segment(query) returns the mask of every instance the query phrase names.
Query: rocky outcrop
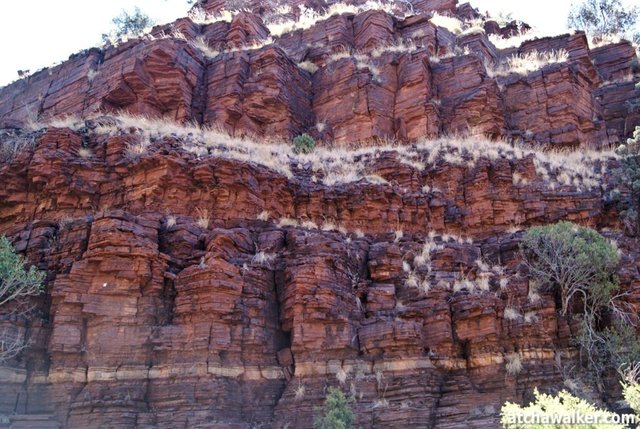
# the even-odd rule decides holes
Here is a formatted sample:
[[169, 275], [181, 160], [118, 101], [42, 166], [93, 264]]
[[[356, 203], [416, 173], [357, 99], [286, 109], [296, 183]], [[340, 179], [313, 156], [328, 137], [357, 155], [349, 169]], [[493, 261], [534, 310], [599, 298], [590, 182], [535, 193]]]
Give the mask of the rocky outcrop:
[[[637, 242], [623, 235], [611, 191], [627, 192], [617, 180], [618, 159], [609, 152], [588, 151], [620, 143], [640, 121], [632, 105], [638, 101], [636, 55], [627, 41], [591, 49], [582, 33], [532, 40], [506, 50], [497, 49], [489, 35], [513, 36], [527, 27], [515, 22], [503, 27], [489, 20], [480, 28], [447, 29], [433, 24], [434, 11], [470, 21], [482, 15], [453, 0], [432, 0], [394, 3], [386, 10], [364, 10], [361, 1], [349, 2], [348, 13], [327, 16], [333, 1], [290, 1], [280, 23], [267, 19], [279, 2], [248, 2], [230, 19], [186, 18], [153, 30], [150, 36], [87, 52], [0, 90], [0, 222], [0, 230], [34, 266], [46, 273], [46, 294], [31, 302], [36, 312], [17, 318], [8, 307], [0, 309], [0, 327], [26, 339], [29, 347], [0, 368], [0, 426], [43, 428], [309, 428], [329, 386], [338, 386], [353, 397], [359, 428], [496, 428], [503, 401], [527, 401], [536, 387], [549, 390], [560, 388], [578, 359], [574, 341], [579, 321], [561, 316], [553, 293], [535, 288], [522, 264], [519, 245], [525, 228], [566, 219], [595, 228], [619, 245], [623, 260], [618, 273], [630, 308], [638, 309]], [[566, 50], [566, 61], [526, 68], [527, 72], [495, 73], [496, 66], [512, 56]], [[305, 133], [320, 141], [315, 153], [295, 155], [290, 146], [273, 142]], [[230, 1], [200, 1], [208, 13], [222, 13]], [[556, 153], [528, 149], [526, 144], [581, 149]], [[611, 383], [604, 401], [616, 407], [620, 385]], [[322, 18], [310, 25], [286, 19], [309, 19], [308, 8]]]
[[[31, 340], [30, 350], [0, 370], [0, 413], [22, 415], [48, 415], [64, 427], [248, 427], [252, 426], [310, 428], [313, 414], [328, 385], [338, 385], [355, 395], [358, 422], [363, 428], [496, 426], [501, 402], [526, 398], [534, 387], [557, 386], [563, 382], [557, 359], [571, 363], [575, 354], [570, 338], [576, 327], [556, 312], [553, 295], [536, 295], [519, 265], [519, 231], [527, 225], [570, 219], [602, 228], [617, 226], [616, 214], [603, 201], [610, 185], [588, 191], [571, 184], [553, 192], [536, 156], [486, 157], [458, 164], [436, 161], [425, 168], [409, 153], [390, 151], [369, 159], [367, 171], [383, 178], [388, 184], [353, 183], [329, 185], [313, 181], [309, 171], [292, 157], [293, 175], [287, 178], [272, 169], [229, 158], [193, 155], [184, 149], [190, 136], [157, 138], [142, 158], [132, 159], [128, 148], [144, 139], [141, 129], [106, 133], [90, 121], [69, 129], [49, 129], [33, 134], [7, 134], [2, 138], [26, 141], [24, 151], [1, 168], [0, 228], [33, 263], [48, 273], [47, 297], [40, 305], [44, 318], [25, 324], [23, 333]], [[633, 266], [633, 247], [618, 233], [613, 232]], [[505, 362], [518, 358], [524, 368], [517, 373], [505, 373]], [[438, 149], [421, 148], [425, 160]], [[101, 118], [100, 123], [118, 123], [117, 119]], [[623, 277], [628, 288], [636, 281]]]
[[[513, 138], [557, 147], [596, 146], [623, 141], [640, 121], [635, 113], [623, 113], [619, 107], [638, 100], [632, 85], [617, 87], [615, 99], [597, 95], [600, 85], [613, 81], [636, 82], [637, 55], [628, 41], [591, 50], [583, 33], [526, 41], [520, 47], [498, 50], [489, 39], [488, 33], [480, 29], [456, 34], [429, 21], [430, 13], [460, 14], [461, 20], [473, 18], [468, 6], [456, 8], [455, 1], [413, 2], [413, 12], [402, 2], [391, 2], [387, 11], [375, 10], [329, 15], [331, 3], [287, 4], [294, 11], [306, 6], [315, 11], [302, 17], [298, 12], [274, 18], [267, 11], [282, 5], [276, 2], [255, 6], [255, 13], [239, 12], [229, 22], [211, 17], [202, 25], [186, 19], [155, 29], [147, 39], [129, 41], [116, 47], [95, 48], [71, 58], [68, 62], [12, 84], [0, 91], [0, 116], [7, 126], [71, 115], [86, 117], [98, 112], [121, 111], [221, 127], [237, 135], [275, 136], [290, 138], [306, 132], [330, 145], [390, 138], [410, 143], [424, 137], [465, 133]], [[491, 66], [514, 55], [566, 50], [568, 61], [525, 72], [515, 70], [506, 76], [492, 77]], [[211, 13], [219, 13], [227, 2], [202, 2], [201, 6]], [[508, 37], [518, 32], [512, 29], [499, 34]]]

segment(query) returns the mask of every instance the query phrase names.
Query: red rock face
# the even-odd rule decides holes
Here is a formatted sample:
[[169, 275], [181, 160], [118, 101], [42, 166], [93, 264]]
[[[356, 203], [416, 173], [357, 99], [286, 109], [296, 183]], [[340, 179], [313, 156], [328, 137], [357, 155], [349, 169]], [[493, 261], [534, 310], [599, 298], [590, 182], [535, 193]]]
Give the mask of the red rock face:
[[[622, 235], [616, 206], [609, 201], [618, 161], [604, 154], [551, 160], [548, 155], [481, 139], [482, 135], [560, 147], [609, 146], [625, 138], [640, 119], [626, 107], [638, 99], [633, 50], [626, 42], [590, 50], [582, 33], [526, 42], [521, 46], [500, 52], [483, 32], [453, 33], [429, 21], [432, 11], [476, 18], [476, 12], [451, 0], [413, 1], [414, 15], [377, 11], [331, 16], [310, 27], [273, 37], [262, 19], [275, 5], [255, 1], [230, 21], [199, 25], [186, 18], [153, 31], [153, 38], [85, 52], [60, 65], [0, 90], [0, 122], [13, 127], [0, 130], [0, 148], [17, 144], [24, 148], [0, 163], [0, 230], [31, 263], [47, 273], [47, 294], [33, 302], [39, 313], [28, 319], [0, 315], [0, 328], [10, 328], [30, 341], [26, 351], [0, 368], [0, 415], [9, 415], [16, 426], [46, 428], [312, 428], [315, 408], [322, 404], [328, 386], [338, 386], [353, 396], [359, 428], [497, 428], [503, 401], [528, 401], [534, 387], [554, 389], [564, 384], [561, 366], [575, 365], [578, 322], [561, 316], [552, 293], [536, 292], [521, 263], [519, 244], [525, 227], [566, 219], [596, 228], [620, 245], [623, 260], [618, 274], [631, 306], [638, 305], [637, 242]], [[112, 115], [117, 111], [217, 127], [235, 136], [253, 136], [253, 144], [200, 130], [103, 116], [61, 128], [18, 129], [28, 119], [95, 115], [98, 110]], [[547, 65], [528, 74], [490, 77], [490, 64], [516, 53], [566, 49], [568, 62]], [[296, 136], [307, 131], [327, 146], [397, 138], [402, 147], [363, 147], [355, 152], [319, 148], [313, 156], [295, 156], [289, 147], [266, 146], [272, 138]], [[308, 6], [321, 13], [335, 2], [290, 2], [292, 17]], [[494, 21], [487, 33], [510, 35], [522, 30], [515, 23], [502, 29]], [[202, 1], [207, 12], [221, 12], [230, 2]], [[477, 136], [418, 142], [422, 139], [464, 134]], [[518, 359], [523, 368], [507, 372], [506, 364]], [[607, 402], [618, 400], [614, 382]], [[205, 55], [201, 44], [221, 53]]]
[[[136, 132], [111, 136], [96, 132], [51, 129], [40, 135], [22, 135], [37, 142], [0, 170], [4, 186], [0, 193], [0, 228], [48, 277], [47, 298], [41, 303], [44, 321], [19, 321], [31, 343], [29, 350], [1, 370], [0, 409], [17, 421], [48, 422], [66, 427], [249, 427], [253, 426], [310, 428], [315, 407], [323, 401], [326, 386], [339, 385], [356, 396], [354, 407], [361, 427], [497, 427], [499, 407], [506, 400], [523, 400], [534, 388], [562, 385], [562, 375], [555, 366], [557, 355], [570, 362], [575, 354], [571, 341], [572, 326], [558, 314], [551, 294], [532, 299], [528, 277], [520, 274], [518, 244], [522, 232], [512, 232], [513, 226], [552, 222], [564, 218], [601, 227], [617, 225], [616, 216], [601, 202], [614, 184], [588, 191], [563, 186], [563, 194], [549, 191], [532, 158], [485, 158], [459, 166], [437, 162], [422, 170], [400, 161], [401, 153], [389, 152], [370, 160], [369, 171], [386, 179], [390, 184], [322, 185], [300, 169], [289, 179], [263, 167], [216, 157], [200, 159], [179, 149], [185, 141], [168, 138], [156, 142], [153, 151], [136, 161], [127, 157], [127, 145], [140, 138]], [[629, 256], [620, 273], [633, 266], [633, 245], [618, 233], [611, 233]], [[505, 359], [518, 355], [524, 367], [517, 375], [505, 372]], [[280, 218], [316, 221], [303, 227], [278, 226]], [[623, 284], [631, 289], [637, 280], [622, 274]], [[77, 156], [81, 146], [93, 151], [88, 159]], [[515, 309], [516, 315], [505, 316], [505, 308]]]
[[[595, 96], [603, 82], [638, 82], [633, 73], [637, 58], [633, 47], [626, 42], [590, 50], [583, 33], [526, 41], [521, 47], [499, 51], [484, 32], [454, 34], [429, 22], [430, 12], [457, 14], [462, 18], [474, 18], [468, 7], [456, 8], [455, 1], [413, 2], [413, 15], [400, 2], [394, 3], [396, 16], [378, 9], [361, 13], [321, 16], [333, 3], [287, 3], [292, 12], [277, 19], [298, 19], [304, 6], [312, 9], [320, 17], [314, 25], [281, 34], [269, 25], [279, 3], [248, 3], [203, 2], [201, 6], [210, 13], [219, 13], [223, 8], [246, 7], [255, 13], [241, 12], [230, 21], [199, 25], [187, 19], [154, 30], [152, 40], [133, 40], [116, 47], [89, 50], [62, 64], [0, 90], [0, 116], [5, 124], [17, 124], [32, 120], [74, 115], [84, 117], [101, 112], [127, 111], [136, 114], [221, 127], [237, 135], [276, 136], [291, 138], [306, 132], [330, 145], [395, 138], [403, 142], [452, 133], [513, 137], [557, 147], [596, 146], [623, 141], [640, 121], [634, 112], [623, 114], [618, 106], [638, 101], [633, 85], [620, 87], [614, 101], [609, 95]], [[512, 55], [567, 50], [567, 62], [543, 66], [538, 71], [491, 78], [486, 67]], [[513, 35], [517, 30], [507, 30], [503, 36]]]

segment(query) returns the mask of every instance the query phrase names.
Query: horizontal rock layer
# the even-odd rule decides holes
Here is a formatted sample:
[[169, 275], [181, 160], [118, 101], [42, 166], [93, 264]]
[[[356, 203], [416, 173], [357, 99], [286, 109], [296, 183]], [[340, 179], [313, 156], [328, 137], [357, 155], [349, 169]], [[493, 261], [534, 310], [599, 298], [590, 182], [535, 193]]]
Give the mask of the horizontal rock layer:
[[[0, 331], [27, 339], [29, 348], [0, 367], [0, 426], [39, 428], [310, 428], [330, 385], [353, 395], [358, 428], [498, 428], [501, 403], [530, 400], [534, 388], [561, 389], [578, 357], [573, 340], [579, 322], [560, 316], [553, 293], [534, 289], [521, 262], [519, 244], [525, 228], [565, 219], [593, 227], [619, 244], [623, 260], [618, 273], [630, 306], [638, 306], [637, 242], [623, 235], [612, 190], [628, 193], [617, 180], [618, 161], [610, 153], [585, 150], [620, 144], [640, 123], [637, 54], [627, 41], [591, 49], [583, 32], [527, 41], [514, 47], [498, 50], [488, 35], [512, 37], [529, 28], [515, 21], [503, 27], [493, 20], [465, 31], [440, 27], [430, 20], [435, 12], [470, 20], [482, 18], [475, 9], [452, 0], [419, 0], [393, 3], [392, 12], [372, 10], [326, 16], [306, 26], [308, 7], [320, 16], [336, 1], [292, 1], [283, 15], [280, 2], [200, 1], [207, 13], [220, 13], [232, 3], [243, 11], [226, 20], [183, 19], [154, 29], [150, 36], [74, 55], [67, 61], [0, 90], [0, 230], [30, 262], [46, 273], [47, 293], [32, 302], [35, 310], [28, 319], [0, 309]], [[496, 69], [510, 57], [566, 51], [566, 60], [502, 74]], [[321, 143], [312, 155], [294, 155], [289, 146], [269, 144], [307, 132]], [[552, 154], [527, 150], [528, 144], [581, 149], [577, 152]], [[615, 405], [620, 386], [613, 382], [605, 401]], [[110, 117], [119, 111], [147, 118]], [[400, 140], [402, 146], [379, 145], [381, 140]], [[174, 122], [208, 126], [183, 129]], [[338, 147], [360, 141], [357, 151]]]
[[[0, 414], [14, 414], [18, 422], [32, 421], [34, 427], [136, 427], [281, 428], [311, 428], [314, 410], [323, 400], [327, 386], [339, 386], [354, 395], [358, 424], [364, 428], [419, 427], [423, 428], [496, 427], [502, 402], [529, 398], [534, 387], [553, 388], [564, 383], [557, 362], [569, 365], [576, 357], [571, 338], [578, 326], [559, 316], [553, 295], [534, 291], [520, 264], [518, 245], [524, 226], [568, 219], [592, 224], [619, 241], [624, 257], [620, 277], [633, 303], [638, 279], [633, 275], [635, 244], [615, 231], [617, 216], [603, 200], [614, 183], [589, 191], [569, 186], [552, 191], [537, 173], [534, 159], [484, 158], [466, 165], [438, 164], [421, 170], [397, 159], [403, 153], [385, 153], [370, 167], [389, 184], [350, 183], [331, 186], [312, 181], [302, 169], [288, 178], [259, 165], [215, 157], [199, 158], [182, 150], [180, 141], [167, 137], [138, 161], [128, 157], [125, 141], [131, 142], [137, 134], [106, 134], [55, 128], [11, 138], [36, 142], [0, 169], [0, 233], [8, 235], [29, 261], [48, 273], [46, 298], [38, 303], [44, 317], [31, 322], [3, 320], [31, 340], [29, 351], [0, 369]], [[504, 366], [516, 358], [523, 366], [519, 372], [507, 372]], [[286, 226], [285, 217], [308, 222], [298, 226]], [[91, 149], [91, 157], [79, 157], [80, 148]]]
[[[306, 132], [330, 145], [390, 138], [410, 142], [420, 138], [457, 133], [510, 138], [562, 147], [586, 146], [599, 147], [623, 141], [640, 121], [635, 113], [628, 115], [628, 104], [640, 102], [633, 83], [640, 81], [635, 50], [627, 41], [590, 50], [583, 33], [526, 41], [519, 47], [498, 51], [484, 32], [464, 32], [456, 34], [429, 21], [432, 11], [455, 14], [455, 2], [447, 1], [414, 2], [414, 15], [405, 10], [397, 16], [378, 10], [324, 17], [311, 26], [279, 34], [273, 26], [265, 26], [267, 11], [259, 8], [254, 13], [240, 12], [231, 20], [199, 25], [186, 18], [155, 29], [148, 38], [131, 40], [116, 47], [94, 48], [79, 54], [58, 66], [40, 72], [0, 90], [0, 119], [6, 126], [70, 115], [86, 117], [98, 112], [123, 111], [182, 122], [193, 122], [221, 127], [233, 134], [291, 138]], [[539, 64], [540, 68], [493, 78], [492, 68], [512, 55], [567, 50], [568, 60], [559, 64]], [[622, 80], [630, 84], [615, 87], [616, 96], [598, 96], [600, 86]], [[471, 18], [468, 8], [459, 8], [460, 18]], [[204, 2], [215, 11], [226, 2]], [[314, 6], [321, 15], [328, 5], [321, 2]]]

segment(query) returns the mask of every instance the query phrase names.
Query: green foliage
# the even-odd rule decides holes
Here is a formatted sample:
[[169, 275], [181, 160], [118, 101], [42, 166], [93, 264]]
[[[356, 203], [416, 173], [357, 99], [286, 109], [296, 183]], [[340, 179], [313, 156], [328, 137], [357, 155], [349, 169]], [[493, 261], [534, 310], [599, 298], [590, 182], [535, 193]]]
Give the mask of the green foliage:
[[604, 349], [601, 354], [609, 362], [611, 367], [617, 369], [631, 366], [636, 362], [640, 362], [640, 344], [634, 327], [628, 324], [617, 323], [604, 330], [602, 336], [604, 339]]
[[620, 210], [621, 219], [627, 232], [632, 235], [640, 235], [640, 127], [636, 127], [632, 138], [629, 138], [626, 143], [617, 148], [617, 153], [622, 157], [621, 166], [617, 175], [620, 182], [629, 189], [630, 194], [628, 204], [622, 206]]
[[111, 20], [115, 28], [108, 34], [103, 34], [102, 37], [104, 42], [116, 41], [126, 36], [134, 36], [143, 32], [146, 28], [150, 27], [155, 23], [148, 15], [144, 13], [136, 6], [133, 15], [124, 10], [119, 15]]
[[[548, 429], [552, 428], [595, 429], [625, 429], [627, 425], [602, 424], [578, 424], [574, 425], [562, 424], [564, 419], [571, 418], [576, 415], [587, 416], [592, 416], [601, 422], [614, 417], [615, 413], [600, 409], [594, 406], [586, 401], [576, 397], [565, 391], [560, 392], [555, 396], [541, 393], [536, 388], [534, 392], [535, 401], [527, 406], [521, 406], [517, 404], [508, 402], [504, 404], [501, 410], [501, 422], [504, 429]], [[542, 423], [538, 424], [518, 422], [518, 416], [537, 416]], [[553, 424], [544, 423], [545, 421]]]
[[[615, 272], [619, 262], [618, 249], [599, 233], [589, 228], [579, 226], [569, 222], [560, 222], [554, 225], [530, 228], [525, 234], [521, 246], [524, 262], [528, 266], [530, 274], [540, 285], [553, 288], [559, 293], [562, 305], [562, 314], [567, 315], [574, 307], [574, 300], [577, 296], [582, 304], [580, 332], [576, 339], [581, 351], [582, 361], [585, 365], [592, 381], [601, 386], [602, 377], [606, 370], [635, 359], [635, 353], [623, 346], [625, 341], [636, 341], [635, 332], [622, 328], [619, 318], [625, 314], [616, 304], [614, 292], [620, 287]], [[606, 313], [614, 315], [611, 326], [603, 325], [603, 317]], [[637, 356], [640, 358], [640, 347]]]
[[312, 152], [315, 148], [315, 140], [310, 136], [305, 133], [296, 137], [293, 141], [293, 149], [294, 153], [299, 154], [308, 154]]
[[34, 266], [27, 270], [24, 267], [24, 261], [22, 257], [17, 255], [13, 247], [7, 238], [3, 236], [0, 239], [0, 306], [17, 299], [37, 295], [43, 291], [43, 287], [44, 273], [38, 272]]
[[315, 416], [314, 425], [314, 429], [353, 429], [353, 424], [355, 420], [355, 416], [349, 404], [349, 401], [342, 391], [336, 388], [330, 387], [325, 402], [322, 415]]
[[538, 284], [558, 288], [562, 299], [562, 313], [566, 315], [575, 296], [581, 294], [585, 308], [585, 313], [594, 313], [609, 302], [612, 294], [618, 287], [618, 282], [613, 274], [619, 262], [618, 249], [597, 232], [589, 228], [579, 226], [569, 222], [563, 221], [553, 225], [530, 228], [524, 235], [521, 247], [524, 259], [532, 277], [536, 279]]
[[621, 383], [625, 400], [633, 410], [636, 415], [640, 418], [640, 385], [638, 382], [638, 377], [640, 374], [640, 361], [637, 361], [632, 364], [620, 368], [619, 370], [624, 379]]
[[621, 0], [584, 0], [580, 3], [573, 6], [568, 18], [568, 25], [572, 28], [583, 30], [592, 37], [599, 38], [606, 35], [625, 35], [631, 31], [637, 21], [640, 10], [637, 6], [629, 7], [622, 4]]
[[596, 329], [597, 321], [587, 315], [581, 322], [580, 332], [576, 339], [581, 351], [583, 360], [586, 365], [587, 372], [584, 374], [588, 380], [594, 383], [602, 389], [602, 382], [609, 370], [618, 370], [632, 365], [636, 362], [640, 362], [640, 345], [635, 328], [615, 320], [612, 325], [602, 329]]
[[[26, 314], [28, 310], [20, 307], [20, 301], [25, 298], [38, 295], [43, 291], [43, 287], [44, 273], [40, 273], [33, 267], [27, 270], [24, 266], [24, 262], [23, 258], [17, 255], [12, 245], [6, 237], [0, 236], [0, 307], [12, 301], [18, 301], [18, 304], [12, 308], [12, 312], [21, 315]], [[26, 343], [21, 335], [17, 334], [8, 328], [3, 328], [0, 332], [0, 363], [10, 359], [16, 356], [26, 347]]]
[[634, 381], [630, 383], [622, 383], [623, 389], [623, 395], [626, 401], [633, 410], [636, 415], [640, 416], [640, 385]]

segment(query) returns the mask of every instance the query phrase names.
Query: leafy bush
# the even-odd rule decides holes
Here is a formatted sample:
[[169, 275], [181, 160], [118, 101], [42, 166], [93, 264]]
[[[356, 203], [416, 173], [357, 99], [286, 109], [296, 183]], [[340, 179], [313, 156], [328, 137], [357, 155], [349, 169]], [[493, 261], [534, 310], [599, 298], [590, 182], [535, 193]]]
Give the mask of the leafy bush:
[[[615, 413], [600, 409], [591, 404], [564, 391], [559, 392], [556, 396], [541, 393], [536, 389], [534, 393], [535, 401], [526, 406], [508, 402], [504, 404], [501, 410], [501, 422], [504, 429], [547, 429], [551, 428], [602, 429], [622, 429], [628, 427], [624, 425], [604, 424], [590, 424], [564, 425], [562, 418], [574, 418], [578, 415], [585, 416], [592, 416], [600, 421], [614, 421]], [[525, 416], [530, 418], [536, 416], [542, 422], [556, 422], [553, 424], [532, 424], [530, 419], [524, 420]], [[518, 421], [518, 416], [522, 416], [522, 421]]]
[[108, 34], [103, 34], [102, 37], [104, 42], [116, 41], [126, 36], [134, 36], [140, 34], [147, 28], [152, 26], [154, 22], [149, 16], [141, 11], [139, 7], [135, 7], [133, 14], [130, 14], [124, 10], [116, 17], [111, 20], [115, 28]]
[[310, 136], [305, 133], [296, 137], [293, 142], [293, 149], [294, 153], [299, 154], [308, 154], [312, 152], [315, 148], [315, 140]]
[[629, 7], [622, 4], [621, 0], [585, 0], [578, 4], [573, 6], [568, 18], [568, 24], [570, 28], [580, 29], [594, 37], [599, 38], [606, 35], [625, 35], [630, 33], [638, 19], [640, 9], [636, 6]]
[[314, 421], [314, 429], [353, 429], [353, 424], [355, 420], [355, 416], [349, 404], [349, 401], [342, 391], [336, 388], [330, 387], [324, 405], [324, 413], [316, 417]]
[[640, 362], [640, 345], [635, 328], [632, 325], [621, 323], [617, 320], [613, 325], [604, 329], [601, 335], [603, 346], [603, 350], [599, 351], [597, 355], [604, 361], [602, 365], [603, 369], [608, 366], [614, 369], [618, 369], [632, 366], [636, 362]]
[[44, 273], [38, 272], [36, 268], [32, 266], [28, 271], [24, 267], [24, 260], [21, 256], [17, 255], [12, 245], [6, 237], [2, 236], [0, 239], [0, 306], [4, 305], [10, 301], [40, 294], [43, 289]]
[[619, 287], [615, 271], [619, 261], [618, 249], [596, 231], [567, 222], [560, 222], [554, 225], [530, 228], [525, 234], [521, 246], [524, 261], [529, 269], [530, 274], [540, 286], [554, 289], [560, 297], [563, 315], [571, 314], [576, 296], [581, 304], [580, 319], [580, 332], [575, 341], [580, 347], [582, 361], [586, 366], [588, 378], [600, 387], [603, 376], [608, 369], [616, 369], [621, 365], [630, 363], [640, 358], [640, 347], [627, 347], [626, 344], [637, 344], [637, 338], [634, 330], [624, 324], [628, 320], [627, 313], [617, 302], [618, 296], [613, 294]]
[[[0, 239], [0, 308], [10, 302], [19, 300], [33, 296], [39, 295], [43, 290], [44, 273], [38, 272], [34, 266], [27, 270], [24, 268], [24, 261], [22, 257], [17, 255], [13, 247], [7, 238], [3, 236]], [[0, 332], [0, 362], [15, 357], [25, 346], [22, 337], [14, 334], [6, 329]]]
[[626, 401], [633, 410], [636, 415], [640, 416], [640, 385], [634, 380], [630, 382], [622, 382], [623, 390], [623, 395]]
[[619, 287], [614, 272], [619, 262], [619, 258], [616, 247], [611, 244], [599, 233], [589, 228], [579, 226], [569, 222], [563, 221], [553, 225], [530, 228], [525, 234], [521, 246], [523, 257], [532, 277], [536, 279], [538, 284], [558, 288], [561, 298], [563, 316], [567, 314], [576, 295], [581, 296], [587, 314], [596, 312], [610, 301], [612, 293]]

